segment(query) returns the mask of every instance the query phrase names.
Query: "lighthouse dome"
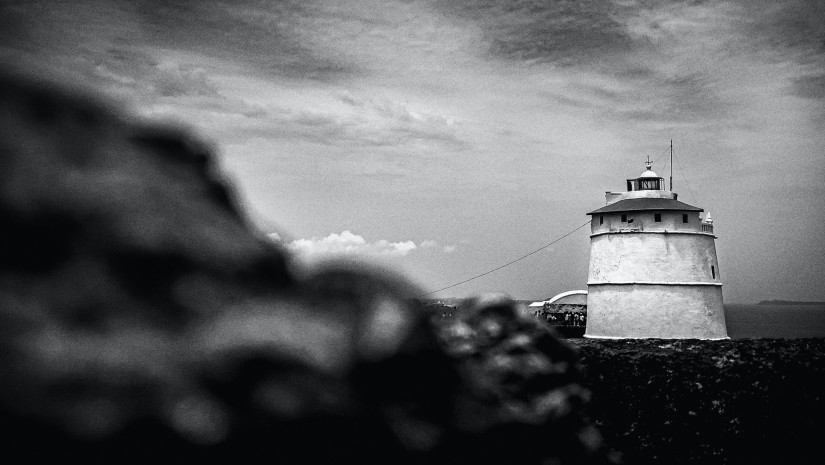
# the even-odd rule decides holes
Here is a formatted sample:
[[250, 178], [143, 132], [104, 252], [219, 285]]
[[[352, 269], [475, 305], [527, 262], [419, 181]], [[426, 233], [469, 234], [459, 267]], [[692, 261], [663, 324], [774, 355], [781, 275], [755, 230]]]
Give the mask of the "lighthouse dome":
[[649, 160], [649, 156], [648, 159], [645, 163], [646, 171], [645, 171], [640, 175], [639, 179], [646, 178], [659, 178], [659, 176], [654, 172], [651, 169], [653, 163]]

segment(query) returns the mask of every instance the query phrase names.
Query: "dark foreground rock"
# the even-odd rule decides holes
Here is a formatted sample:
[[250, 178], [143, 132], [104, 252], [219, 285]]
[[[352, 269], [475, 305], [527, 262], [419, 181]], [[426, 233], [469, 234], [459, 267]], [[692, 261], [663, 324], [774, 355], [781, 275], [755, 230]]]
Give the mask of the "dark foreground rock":
[[514, 302], [475, 302], [450, 331], [437, 334], [415, 297], [422, 293], [394, 274], [350, 264], [331, 265], [298, 273], [287, 253], [249, 226], [216, 168], [208, 147], [182, 131], [147, 126], [83, 94], [14, 77], [0, 76], [0, 438], [4, 457], [23, 457], [32, 462], [128, 463], [167, 462], [206, 463], [507, 463], [600, 463], [605, 461], [598, 434], [580, 413], [589, 396], [580, 381], [574, 352], [543, 328], [516, 315]]
[[593, 397], [588, 409], [610, 447], [623, 453], [625, 463], [698, 464], [821, 464], [825, 458], [822, 440], [825, 435], [825, 402], [825, 339], [753, 339], [718, 341], [619, 340], [615, 341], [576, 339], [571, 341], [578, 347], [586, 385], [592, 389]]
[[601, 436], [581, 411], [590, 399], [590, 392], [584, 387], [575, 351], [542, 323], [530, 317], [521, 317], [515, 301], [495, 296], [482, 296], [468, 301], [449, 318], [434, 317], [441, 340], [458, 367], [464, 381], [458, 399], [456, 419], [471, 463], [548, 463], [550, 457], [560, 463], [611, 463], [619, 456], [608, 456], [602, 446]]

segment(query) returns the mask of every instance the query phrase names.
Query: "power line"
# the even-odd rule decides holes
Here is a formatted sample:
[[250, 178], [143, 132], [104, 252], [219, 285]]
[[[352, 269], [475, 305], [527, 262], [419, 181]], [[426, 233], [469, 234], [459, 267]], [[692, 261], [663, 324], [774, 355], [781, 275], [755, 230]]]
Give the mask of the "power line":
[[566, 234], [539, 248], [529, 253], [498, 267], [465, 280], [440, 289], [423, 294], [419, 297], [423, 297], [452, 288], [484, 276], [499, 270], [526, 258], [539, 252], [561, 240], [569, 236], [591, 222], [589, 219], [588, 221], [577, 227]]
[[[513, 264], [537, 253], [565, 238], [569, 236], [591, 222], [589, 219], [588, 221], [577, 227], [564, 235], [541, 247], [509, 262], [490, 270], [454, 284], [423, 294], [419, 297], [423, 297], [452, 288], [471, 281], [487, 275]], [[695, 204], [697, 202], [696, 198], [689, 184], [677, 157], [676, 164], [684, 180], [686, 186]], [[665, 152], [669, 152], [671, 148], [667, 148]], [[666, 163], [665, 168], [668, 166]]]
[[[670, 149], [671, 148], [667, 148], [664, 152], [659, 154], [651, 163], [655, 165], [656, 161], [660, 159], [662, 155], [665, 155], [669, 153]], [[666, 169], [667, 165], [667, 163], [665, 166]]]
[[684, 180], [686, 187], [688, 188], [688, 192], [689, 192], [694, 203], [698, 203], [698, 202], [691, 188], [690, 187], [686, 177], [679, 161], [679, 159], [677, 156], [675, 165], [678, 167], [681, 174]]

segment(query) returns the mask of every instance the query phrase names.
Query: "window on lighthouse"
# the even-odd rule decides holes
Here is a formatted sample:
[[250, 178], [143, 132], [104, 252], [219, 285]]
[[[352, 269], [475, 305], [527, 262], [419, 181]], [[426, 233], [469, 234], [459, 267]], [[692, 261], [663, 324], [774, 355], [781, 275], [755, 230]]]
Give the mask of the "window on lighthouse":
[[627, 216], [628, 215], [625, 214], [621, 215], [621, 222], [627, 222]]
[[655, 213], [654, 216], [654, 221], [657, 222], [661, 222], [661, 214], [659, 213]]
[[640, 190], [660, 190], [659, 179], [640, 179]]

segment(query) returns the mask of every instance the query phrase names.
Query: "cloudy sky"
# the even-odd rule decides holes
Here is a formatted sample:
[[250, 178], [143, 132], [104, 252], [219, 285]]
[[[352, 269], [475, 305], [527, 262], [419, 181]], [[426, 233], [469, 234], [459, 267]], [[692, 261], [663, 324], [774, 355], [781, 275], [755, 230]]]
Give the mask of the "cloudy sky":
[[[495, 268], [561, 237], [589, 220], [584, 214], [603, 205], [605, 190], [624, 190], [624, 179], [639, 176], [649, 155], [658, 174], [669, 177], [668, 145], [674, 139], [674, 185], [681, 199], [713, 213], [726, 302], [745, 303], [774, 298], [825, 301], [825, 4], [820, 1], [611, 1], [462, 0], [104, 1], [0, 1], [0, 59], [5, 67], [20, 67], [94, 87], [141, 115], [190, 127], [213, 144], [253, 223], [309, 260], [332, 253], [358, 255], [401, 270], [427, 290], [435, 290]], [[443, 297], [495, 291], [526, 299], [548, 297], [565, 290], [586, 288], [589, 232], [585, 227], [542, 252], [486, 276], [435, 295]]]

